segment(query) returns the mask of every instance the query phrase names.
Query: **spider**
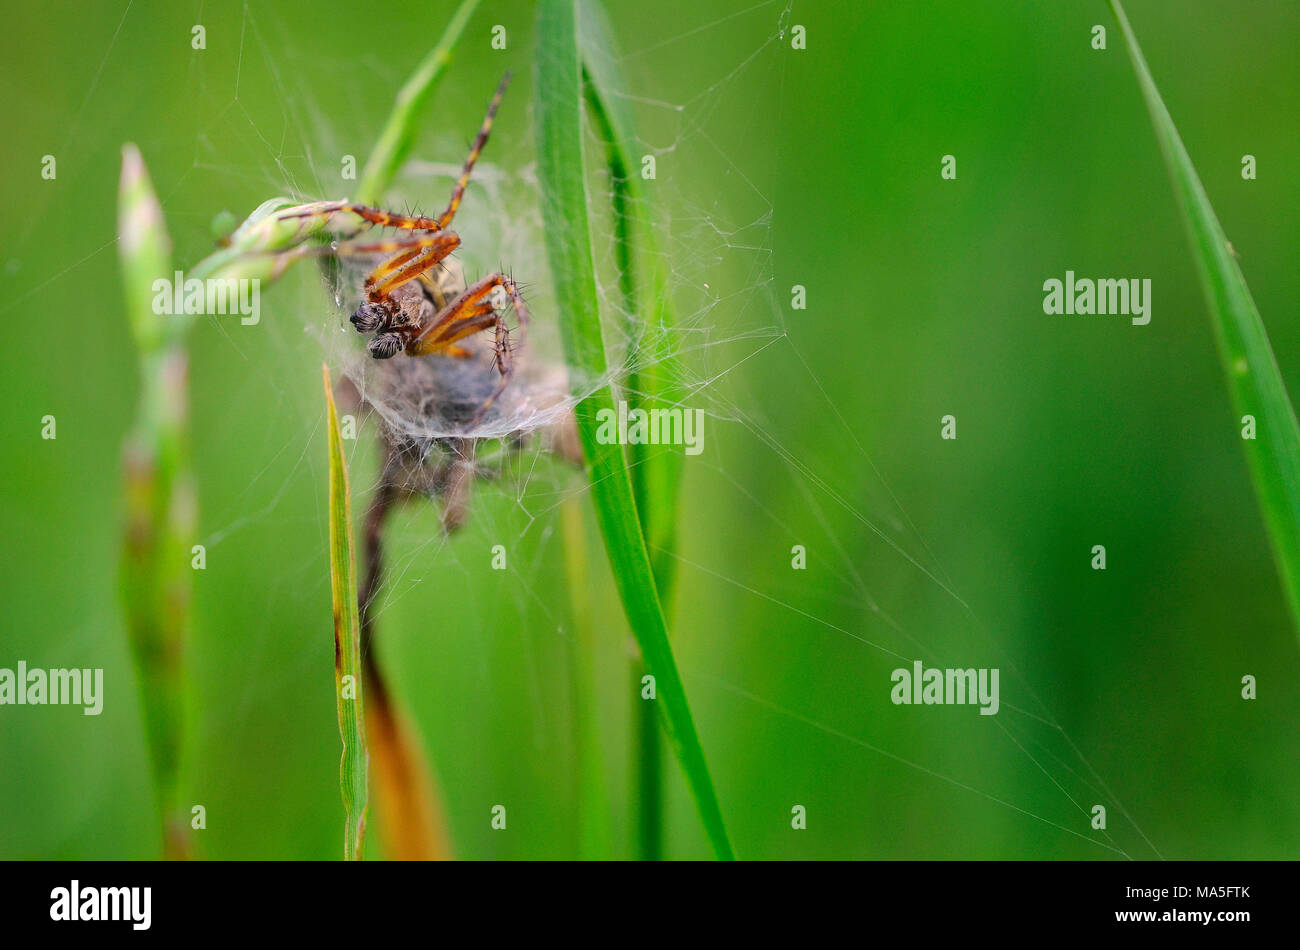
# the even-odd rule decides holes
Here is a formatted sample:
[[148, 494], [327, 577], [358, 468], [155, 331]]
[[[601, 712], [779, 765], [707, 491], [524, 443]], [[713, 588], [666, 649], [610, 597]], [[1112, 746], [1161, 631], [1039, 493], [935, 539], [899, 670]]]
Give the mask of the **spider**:
[[412, 233], [408, 236], [380, 242], [343, 244], [336, 250], [357, 255], [384, 255], [363, 282], [364, 299], [349, 319], [359, 333], [375, 335], [368, 341], [368, 352], [373, 359], [389, 359], [402, 352], [411, 357], [438, 354], [464, 359], [472, 357], [473, 352], [457, 343], [479, 332], [493, 330], [493, 365], [501, 378], [470, 422], [473, 428], [511, 382], [514, 372], [510, 328], [496, 306], [508, 295], [518, 319], [520, 343], [526, 331], [529, 315], [518, 285], [509, 275], [492, 272], [448, 300], [436, 272], [462, 241], [449, 227], [459, 207], [476, 162], [489, 137], [493, 121], [512, 75], [507, 71], [496, 90], [445, 210], [438, 217], [398, 214], [344, 200], [324, 203], [286, 218], [330, 217], [339, 213], [352, 213], [372, 226], [389, 227]]

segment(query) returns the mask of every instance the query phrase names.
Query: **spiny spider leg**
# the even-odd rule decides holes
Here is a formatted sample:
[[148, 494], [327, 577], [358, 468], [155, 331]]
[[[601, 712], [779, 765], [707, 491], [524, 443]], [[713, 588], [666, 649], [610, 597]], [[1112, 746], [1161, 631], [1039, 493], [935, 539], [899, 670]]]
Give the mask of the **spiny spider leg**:
[[353, 314], [350, 320], [359, 332], [367, 333], [391, 326], [400, 309], [391, 296], [392, 290], [410, 280], [420, 276], [441, 263], [461, 242], [454, 232], [441, 231], [429, 234], [370, 243], [348, 242], [333, 249], [333, 253], [367, 255], [397, 252], [380, 263], [365, 280], [366, 299]]
[[[400, 253], [395, 257], [409, 259], [424, 250], [445, 243], [450, 233], [436, 233], [374, 242], [345, 242], [332, 249], [326, 248], [320, 249], [326, 253], [336, 252], [340, 254], [373, 255]], [[382, 266], [391, 265], [395, 258], [389, 258]]]
[[494, 363], [501, 378], [487, 400], [480, 406], [471, 422], [471, 427], [476, 425], [508, 385], [514, 372], [509, 329], [503, 317], [495, 311], [489, 295], [499, 286], [509, 294], [518, 318], [520, 341], [525, 334], [529, 318], [527, 308], [515, 282], [503, 274], [495, 273], [482, 278], [436, 315], [430, 325], [406, 344], [407, 355], [417, 356], [440, 351], [469, 335], [495, 326]]
[[481, 331], [502, 323], [490, 302], [478, 305], [444, 328], [436, 340], [424, 339], [419, 343], [419, 352], [411, 355], [422, 355], [438, 352], [447, 352], [453, 348], [465, 353], [469, 352], [453, 345], [458, 341]]
[[417, 215], [399, 214], [345, 200], [327, 203], [311, 210], [283, 216], [287, 218], [300, 218], [328, 216], [344, 212], [354, 214], [373, 226], [412, 230], [436, 231], [445, 229], [452, 221], [460, 205], [474, 166], [488, 140], [495, 117], [511, 77], [511, 72], [506, 72], [495, 92], [463, 168], [462, 173], [453, 189], [447, 208], [436, 218]]
[[511, 278], [499, 273], [494, 273], [486, 276], [469, 287], [435, 316], [428, 326], [419, 333], [412, 342], [411, 355], [433, 352], [444, 338], [446, 329], [451, 324], [475, 314], [483, 303], [492, 308], [492, 302], [484, 300], [498, 287], [502, 287], [510, 296], [518, 317], [521, 341], [529, 320], [527, 308], [515, 282]]
[[434, 231], [442, 229], [437, 219], [422, 216], [398, 214], [381, 209], [353, 203], [345, 199], [293, 214], [284, 214], [283, 218], [298, 218], [327, 217], [343, 212], [354, 214], [374, 226], [395, 228], [405, 230], [417, 230]]
[[425, 235], [372, 242], [347, 241], [334, 245], [303, 245], [285, 250], [252, 250], [245, 252], [243, 256], [252, 257], [266, 256], [273, 258], [272, 278], [277, 278], [293, 263], [301, 258], [343, 255], [364, 255], [389, 254], [400, 251], [397, 256], [384, 263], [388, 266], [394, 266], [417, 255], [423, 250], [447, 241], [445, 236]]
[[438, 264], [453, 252], [462, 243], [456, 232], [440, 231], [425, 239], [429, 244], [413, 255], [408, 252], [403, 252], [382, 263], [366, 278], [365, 285], [367, 295], [372, 302], [378, 302], [388, 297], [392, 291]]
[[448, 206], [437, 219], [439, 227], [446, 228], [451, 222], [459, 207], [475, 164], [488, 140], [496, 113], [511, 79], [511, 72], [506, 71], [494, 94], [472, 147], [463, 167], [462, 173], [451, 195]]

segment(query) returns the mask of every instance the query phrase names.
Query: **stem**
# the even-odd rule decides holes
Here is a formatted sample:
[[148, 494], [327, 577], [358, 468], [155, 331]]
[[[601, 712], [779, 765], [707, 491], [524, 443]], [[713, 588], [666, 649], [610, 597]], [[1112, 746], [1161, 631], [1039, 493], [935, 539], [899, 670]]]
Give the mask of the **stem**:
[[[658, 405], [674, 406], [684, 394], [670, 381], [680, 377], [668, 334], [677, 323], [653, 230], [649, 206], [628, 149], [634, 138], [634, 126], [612, 32], [601, 6], [593, 0], [581, 0], [580, 21], [584, 97], [592, 120], [606, 147], [606, 160], [611, 182], [615, 253], [622, 310], [640, 320], [633, 356], [633, 367], [654, 364], [654, 371], [629, 370], [624, 383], [624, 396], [632, 406], [649, 410]], [[675, 545], [678, 493], [683, 460], [681, 450], [664, 446], [629, 445], [629, 469], [642, 533], [648, 544], [654, 578], [666, 619], [671, 619], [677, 564], [672, 555]], [[643, 860], [659, 860], [663, 854], [662, 773], [661, 735], [652, 704], [640, 698], [640, 678], [648, 671], [642, 663], [632, 664], [634, 717], [636, 742], [632, 767], [636, 776], [638, 849]], [[663, 336], [653, 343], [649, 338], [652, 328]]]
[[164, 857], [182, 859], [189, 856], [188, 821], [180, 800], [184, 729], [189, 704], [184, 659], [192, 619], [190, 553], [195, 533], [197, 505], [189, 450], [187, 333], [193, 318], [157, 316], [151, 305], [153, 279], [170, 275], [170, 244], [160, 206], [138, 149], [124, 146], [119, 198], [119, 244], [127, 312], [139, 360], [141, 392], [133, 425], [123, 445], [123, 490], [125, 517], [121, 554], [120, 593], [140, 690], [145, 729], [161, 824]]

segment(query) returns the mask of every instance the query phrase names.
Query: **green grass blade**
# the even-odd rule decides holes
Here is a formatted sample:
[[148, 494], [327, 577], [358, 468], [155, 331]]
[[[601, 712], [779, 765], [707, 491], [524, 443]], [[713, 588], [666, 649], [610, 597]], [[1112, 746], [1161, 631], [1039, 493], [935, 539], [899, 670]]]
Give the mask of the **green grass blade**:
[[[677, 319], [654, 227], [652, 202], [645, 193], [638, 170], [639, 160], [628, 150], [637, 139], [613, 34], [602, 6], [593, 0], [581, 0], [579, 26], [586, 99], [602, 140], [607, 143], [607, 158], [611, 174], [620, 293], [625, 311], [639, 318], [641, 328], [652, 328], [638, 340], [634, 356], [634, 368], [627, 381], [628, 400], [647, 408], [673, 406], [684, 396], [680, 364], [673, 347]], [[633, 486], [662, 601], [668, 604], [677, 561], [670, 554], [675, 539], [677, 498], [684, 458], [683, 446], [629, 446]]]
[[[536, 118], [543, 220], [547, 221], [546, 240], [566, 353], [575, 371], [599, 379], [606, 372], [607, 364], [596, 289], [587, 200], [581, 117], [583, 102], [577, 39], [577, 0], [542, 0], [538, 9], [536, 75]], [[715, 853], [724, 859], [733, 857], [723, 818], [671, 648], [622, 448], [597, 441], [598, 410], [614, 410], [613, 390], [606, 384], [579, 403], [575, 411], [592, 487], [592, 494], [607, 552], [628, 620], [657, 686], [657, 702], [671, 746], [683, 770]]]
[[327, 404], [329, 438], [329, 525], [331, 582], [334, 628], [336, 688], [339, 726], [343, 747], [340, 770], [340, 786], [345, 809], [344, 860], [361, 860], [368, 803], [368, 773], [369, 759], [365, 736], [358, 601], [348, 474], [328, 367], [321, 365]]
[[124, 146], [119, 196], [118, 246], [123, 273], [126, 309], [139, 360], [141, 388], [135, 419], [123, 445], [123, 484], [125, 517], [120, 582], [124, 616], [141, 691], [143, 713], [163, 831], [164, 854], [176, 858], [188, 856], [188, 820], [182, 813], [179, 797], [186, 706], [185, 650], [190, 625], [191, 578], [190, 553], [195, 534], [196, 504], [188, 436], [188, 358], [183, 343], [194, 316], [156, 314], [152, 305], [154, 279], [171, 277], [171, 250], [162, 211], [142, 159], [135, 145]]
[[[676, 318], [662, 258], [658, 252], [651, 207], [637, 170], [638, 160], [629, 149], [637, 137], [613, 32], [603, 8], [596, 0], [580, 0], [579, 30], [585, 94], [589, 111], [605, 144], [611, 183], [616, 257], [623, 311], [637, 318], [641, 330], [632, 353], [632, 370], [626, 378], [625, 393], [631, 408], [672, 408], [683, 396], [679, 361], [672, 347]], [[677, 563], [672, 554], [675, 546], [678, 489], [685, 455], [682, 446], [628, 446], [633, 492], [665, 615], [670, 617]], [[662, 856], [662, 793], [658, 719], [654, 709], [639, 698], [639, 689], [633, 698], [636, 735], [633, 766], [637, 788], [637, 846], [641, 859], [656, 860]], [[632, 672], [638, 683], [645, 667], [637, 665]]]
[[450, 62], [453, 49], [480, 0], [464, 0], [447, 25], [438, 43], [425, 58], [398, 94], [394, 108], [363, 169], [355, 199], [364, 204], [379, 203], [392, 178], [410, 153], [414, 140], [414, 132], [426, 105]]
[[1257, 438], [1242, 440], [1292, 616], [1300, 633], [1300, 428], [1261, 318], [1237, 261], [1169, 113], [1162, 100], [1120, 1], [1111, 0], [1111, 7], [1121, 29], [1168, 168], [1191, 241], [1193, 253], [1209, 305], [1230, 394], [1237, 417], [1252, 415], [1256, 420]]

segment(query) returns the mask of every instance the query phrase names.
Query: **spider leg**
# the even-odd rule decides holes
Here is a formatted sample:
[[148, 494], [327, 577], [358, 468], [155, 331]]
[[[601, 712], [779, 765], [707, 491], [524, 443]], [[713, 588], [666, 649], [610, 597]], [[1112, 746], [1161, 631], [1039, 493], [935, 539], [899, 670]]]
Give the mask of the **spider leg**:
[[468, 288], [457, 298], [434, 317], [429, 326], [407, 342], [406, 354], [414, 356], [437, 352], [474, 333], [495, 327], [494, 350], [494, 364], [501, 377], [494, 390], [476, 412], [470, 424], [471, 429], [476, 426], [513, 378], [514, 368], [509, 328], [502, 316], [496, 312], [490, 296], [497, 287], [503, 288], [510, 296], [518, 318], [521, 341], [528, 323], [528, 311], [517, 286], [511, 278], [494, 272]]
[[494, 343], [495, 355], [495, 364], [500, 374], [500, 379], [491, 394], [479, 407], [470, 423], [470, 428], [476, 427], [490, 408], [501, 395], [514, 376], [514, 365], [509, 338], [509, 330], [503, 319], [498, 316]]
[[321, 203], [304, 211], [281, 215], [287, 219], [297, 218], [330, 217], [342, 213], [350, 213], [361, 218], [372, 226], [389, 227], [405, 230], [417, 230], [434, 231], [443, 229], [438, 219], [423, 216], [398, 214], [373, 207], [358, 204], [345, 200]]
[[321, 254], [344, 254], [367, 255], [390, 254], [401, 251], [403, 256], [408, 258], [419, 251], [438, 245], [447, 240], [447, 235], [434, 233], [424, 235], [370, 242], [351, 241], [339, 244], [333, 248], [319, 248]]
[[488, 140], [495, 117], [511, 77], [511, 73], [507, 72], [497, 87], [446, 209], [436, 218], [418, 215], [400, 214], [369, 206], [355, 203], [345, 199], [338, 201], [321, 203], [307, 210], [283, 215], [285, 219], [323, 217], [328, 218], [341, 213], [351, 213], [373, 226], [412, 230], [436, 231], [445, 229], [450, 223], [459, 207], [475, 164]]
[[[488, 140], [495, 117], [512, 74], [508, 70], [497, 87], [446, 208], [438, 217], [395, 213], [343, 199], [338, 201], [320, 201], [274, 212], [268, 219], [271, 223], [296, 220], [319, 220], [322, 227], [328, 227], [336, 215], [350, 214], [362, 221], [363, 225], [352, 230], [345, 238], [355, 237], [364, 227], [388, 227], [409, 231], [439, 232], [447, 228], [459, 208], [475, 164]], [[383, 270], [372, 276], [372, 282], [377, 282], [391, 273], [397, 274], [392, 283], [371, 296], [373, 303], [384, 301], [392, 289], [431, 267], [450, 253], [450, 249], [441, 255], [421, 253], [434, 247], [430, 244], [417, 246], [395, 242], [386, 242], [380, 245], [384, 250], [402, 248], [402, 255], [386, 262]], [[282, 249], [251, 248], [240, 255], [260, 256], [269, 254], [273, 259], [267, 272], [272, 281], [301, 257], [331, 253], [335, 250], [302, 245], [284, 249], [283, 245], [290, 242], [297, 244], [314, 230], [299, 226], [293, 238], [274, 238]], [[353, 253], [365, 253], [360, 248]]]
[[449, 534], [460, 528], [466, 520], [471, 496], [475, 471], [473, 442], [466, 439], [454, 439], [450, 446], [453, 457], [445, 471], [442, 489], [443, 503], [441, 519], [444, 530]]
[[[451, 231], [441, 231], [415, 241], [407, 250], [403, 250], [379, 264], [365, 279], [364, 287], [370, 300], [375, 302], [385, 299], [399, 286], [418, 277], [435, 266], [451, 254], [461, 243], [459, 236]], [[402, 245], [391, 241], [397, 248]]]
[[[252, 258], [269, 258], [262, 280], [275, 281], [293, 264], [302, 258], [387, 254], [398, 252], [380, 265], [375, 274], [383, 276], [425, 251], [438, 251], [419, 266], [421, 272], [432, 269], [459, 244], [459, 236], [450, 233], [442, 235], [426, 235], [367, 243], [350, 241], [331, 246], [300, 245], [286, 250], [250, 250], [240, 256]], [[371, 295], [372, 304], [382, 302], [388, 294]], [[388, 292], [405, 281], [400, 280], [388, 286]]]
[[392, 327], [401, 309], [391, 296], [393, 290], [437, 265], [449, 255], [461, 242], [455, 232], [435, 232], [430, 234], [370, 243], [350, 242], [339, 246], [330, 252], [340, 254], [374, 254], [396, 252], [379, 264], [365, 280], [366, 299], [352, 315], [351, 322], [361, 332], [366, 333]]
[[464, 164], [462, 174], [453, 190], [447, 207], [436, 220], [438, 228], [446, 228], [451, 222], [459, 207], [475, 164], [488, 140], [495, 116], [511, 78], [511, 73], [507, 71], [498, 85], [468, 156]]
[[408, 259], [421, 250], [435, 245], [447, 239], [431, 235], [418, 236], [371, 242], [347, 241], [333, 245], [301, 245], [284, 250], [264, 249], [255, 249], [243, 252], [242, 257], [268, 257], [272, 259], [273, 276], [278, 277], [291, 264], [299, 259], [307, 257], [328, 257], [338, 255], [363, 255], [390, 254], [397, 251], [403, 251], [403, 257]]
[[521, 343], [529, 321], [529, 316], [526, 305], [515, 282], [511, 278], [499, 273], [493, 273], [486, 276], [469, 287], [454, 300], [435, 315], [432, 321], [408, 344], [408, 353], [415, 355], [432, 352], [466, 334], [458, 334], [453, 338], [449, 338], [448, 331], [453, 324], [474, 316], [491, 312], [495, 306], [489, 297], [497, 287], [501, 287], [509, 294], [519, 321], [519, 330]]
[[500, 320], [490, 302], [489, 302], [471, 306], [461, 312], [437, 334], [422, 335], [413, 341], [407, 353], [417, 356], [446, 351], [450, 348], [462, 349], [453, 345], [459, 340], [492, 327]]

